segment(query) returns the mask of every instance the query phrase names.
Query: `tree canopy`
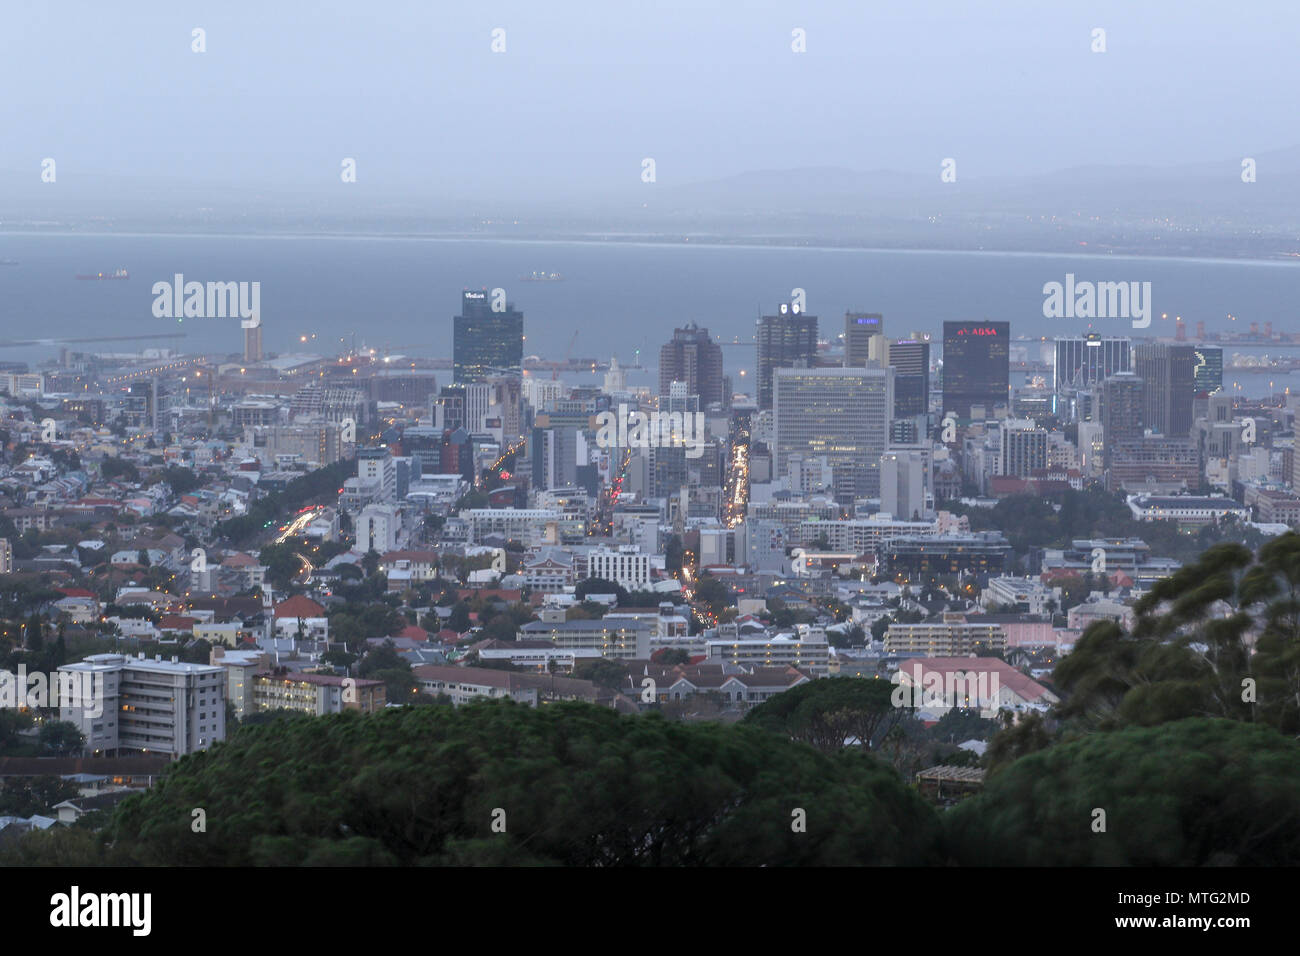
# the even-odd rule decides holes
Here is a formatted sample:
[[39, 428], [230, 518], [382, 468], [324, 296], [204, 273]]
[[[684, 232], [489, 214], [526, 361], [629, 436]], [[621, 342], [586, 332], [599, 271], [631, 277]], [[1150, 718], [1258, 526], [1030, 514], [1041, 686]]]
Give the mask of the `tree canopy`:
[[1153, 727], [1092, 734], [1024, 757], [989, 779], [984, 793], [957, 806], [945, 816], [950, 852], [959, 864], [1000, 866], [1120, 866], [1293, 865], [1300, 863], [1300, 744], [1267, 727], [1220, 719], [1190, 719]]
[[874, 745], [908, 713], [911, 708], [894, 706], [893, 695], [895, 685], [880, 679], [840, 677], [807, 682], [773, 697], [751, 710], [744, 718], [746, 722], [809, 744], [827, 753], [845, 748], [847, 740], [856, 739], [869, 748]]
[[[378, 714], [291, 718], [265, 726], [241, 729], [235, 739], [182, 759], [155, 789], [118, 807], [102, 848], [102, 861], [161, 865], [390, 864], [751, 865], [921, 864], [934, 861], [939, 822], [932, 811], [886, 767], [865, 753], [826, 755], [751, 727], [673, 723], [654, 716], [628, 717], [589, 704], [565, 703], [534, 709], [504, 700], [460, 707], [398, 708]], [[191, 831], [191, 810], [198, 805], [207, 810], [207, 833]]]

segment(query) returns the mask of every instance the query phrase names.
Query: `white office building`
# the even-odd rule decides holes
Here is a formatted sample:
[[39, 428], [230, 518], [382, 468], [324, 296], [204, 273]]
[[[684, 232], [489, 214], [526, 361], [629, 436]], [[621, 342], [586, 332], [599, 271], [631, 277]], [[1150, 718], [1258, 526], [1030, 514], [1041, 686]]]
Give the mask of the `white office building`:
[[637, 547], [624, 546], [614, 550], [603, 548], [594, 549], [588, 556], [588, 576], [614, 582], [628, 590], [640, 590], [648, 587], [650, 580], [650, 555], [641, 552]]
[[401, 515], [396, 507], [389, 505], [372, 504], [366, 506], [361, 512], [356, 521], [356, 549], [365, 552], [372, 549], [381, 554], [396, 549], [401, 521]]
[[773, 370], [773, 410], [777, 476], [786, 476], [792, 456], [823, 457], [834, 472], [837, 496], [877, 497], [880, 493], [880, 460], [887, 448], [893, 405], [894, 369], [890, 368], [779, 368]]

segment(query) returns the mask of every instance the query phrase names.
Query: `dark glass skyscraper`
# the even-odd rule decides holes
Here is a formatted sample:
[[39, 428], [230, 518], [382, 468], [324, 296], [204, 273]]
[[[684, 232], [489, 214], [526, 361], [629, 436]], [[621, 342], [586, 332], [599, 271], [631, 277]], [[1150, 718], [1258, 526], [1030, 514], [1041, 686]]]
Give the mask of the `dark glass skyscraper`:
[[930, 347], [929, 342], [906, 339], [893, 342], [889, 345], [889, 365], [895, 369], [893, 418], [897, 419], [906, 418], [927, 414], [929, 402], [929, 369]]
[[660, 376], [660, 396], [668, 396], [672, 381], [686, 382], [688, 394], [698, 395], [701, 408], [707, 408], [711, 403], [724, 403], [723, 360], [721, 347], [710, 339], [708, 328], [699, 328], [695, 323], [688, 323], [685, 328], [674, 329], [673, 339], [661, 348], [659, 364]]
[[777, 315], [763, 316], [756, 324], [758, 389], [758, 406], [760, 410], [770, 410], [773, 406], [773, 370], [777, 368], [809, 368], [815, 366], [818, 324], [818, 317], [800, 312], [797, 307], [787, 303], [780, 306]]
[[1135, 372], [1145, 382], [1143, 419], [1145, 426], [1162, 435], [1170, 437], [1185, 437], [1191, 433], [1193, 402], [1195, 394], [1195, 358], [1193, 346], [1162, 343], [1139, 344], [1135, 349]]
[[473, 291], [463, 291], [461, 315], [453, 317], [453, 376], [456, 383], [482, 382], [494, 374], [521, 374], [523, 353], [523, 314], [506, 302], [504, 311], [493, 311], [491, 293], [485, 290]]
[[1104, 446], [1103, 461], [1108, 468], [1114, 459], [1113, 453], [1120, 443], [1141, 439], [1144, 432], [1144, 381], [1132, 372], [1122, 372], [1106, 378], [1100, 386], [1101, 398], [1100, 420], [1102, 424]]
[[844, 337], [845, 367], [865, 367], [869, 361], [870, 340], [872, 336], [883, 334], [883, 316], [877, 313], [846, 312]]
[[1009, 404], [1010, 370], [1009, 366], [1010, 336], [1010, 322], [945, 322], [943, 354], [943, 410], [964, 418], [970, 418], [972, 406], [983, 406], [985, 414], [991, 416], [996, 406]]

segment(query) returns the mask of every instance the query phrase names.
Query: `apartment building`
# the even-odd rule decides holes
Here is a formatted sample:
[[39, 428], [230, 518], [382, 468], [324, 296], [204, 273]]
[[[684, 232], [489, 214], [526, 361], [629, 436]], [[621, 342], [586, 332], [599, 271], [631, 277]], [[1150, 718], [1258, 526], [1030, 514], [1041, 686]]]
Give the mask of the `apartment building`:
[[748, 670], [793, 667], [814, 677], [825, 676], [828, 670], [830, 650], [824, 629], [805, 627], [804, 631], [792, 634], [766, 635], [707, 641], [707, 662], [729, 664]]
[[317, 716], [351, 710], [373, 713], [386, 707], [385, 685], [382, 681], [366, 680], [318, 674], [262, 672], [255, 675], [252, 681], [252, 696], [254, 711], [286, 709]]
[[650, 654], [650, 640], [655, 629], [651, 622], [639, 618], [625, 618], [615, 621], [606, 620], [534, 621], [523, 625], [518, 632], [522, 640], [548, 640], [557, 648], [580, 650], [586, 649], [597, 650], [605, 657], [646, 659]]
[[226, 738], [226, 670], [219, 666], [183, 663], [173, 659], [134, 657], [118, 654], [97, 654], [76, 663], [61, 666], [58, 671], [91, 678], [97, 687], [102, 679], [102, 700], [77, 701], [78, 706], [60, 706], [60, 719], [75, 724], [85, 737], [87, 752], [115, 757], [136, 752], [165, 754], [173, 758], [196, 752]]
[[969, 623], [963, 614], [946, 612], [942, 621], [916, 624], [891, 624], [886, 632], [884, 641], [886, 654], [905, 654], [929, 657], [956, 657], [974, 655], [983, 650], [1000, 651], [1006, 649], [1007, 637], [1000, 624], [992, 623]]

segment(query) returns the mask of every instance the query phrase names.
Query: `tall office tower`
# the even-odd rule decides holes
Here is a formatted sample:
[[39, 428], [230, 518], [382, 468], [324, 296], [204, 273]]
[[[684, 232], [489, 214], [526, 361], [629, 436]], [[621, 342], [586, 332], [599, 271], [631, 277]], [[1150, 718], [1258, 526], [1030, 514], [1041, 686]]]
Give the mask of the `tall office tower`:
[[723, 402], [723, 359], [721, 347], [710, 339], [708, 328], [699, 328], [694, 322], [675, 330], [671, 341], [661, 347], [659, 363], [659, 395], [668, 396], [671, 384], [675, 382], [685, 383], [688, 393], [698, 395], [702, 407]]
[[1000, 454], [998, 474], [1025, 478], [1031, 477], [1033, 471], [1047, 468], [1047, 456], [1048, 436], [1046, 429], [1037, 426], [1031, 418], [1003, 421], [1000, 430]]
[[523, 341], [523, 314], [506, 302], [504, 311], [493, 311], [491, 293], [484, 291], [463, 291], [461, 315], [453, 317], [453, 378], [456, 383], [483, 382], [489, 375], [503, 373], [518, 375], [522, 373]]
[[880, 480], [881, 486], [881, 511], [901, 520], [921, 519], [926, 512], [924, 493], [925, 489], [925, 456], [921, 451], [901, 450], [891, 450], [882, 455]]
[[262, 338], [262, 328], [259, 320], [259, 325], [244, 329], [244, 361], [250, 363], [263, 361]]
[[491, 414], [500, 416], [502, 420], [502, 435], [508, 444], [523, 435], [522, 407], [523, 403], [521, 378], [517, 376], [493, 376], [488, 382], [492, 390], [491, 399]]
[[10, 574], [13, 570], [13, 557], [12, 546], [7, 538], [0, 538], [0, 574]]
[[896, 340], [889, 345], [888, 364], [895, 369], [893, 418], [898, 419], [926, 415], [929, 407], [929, 374], [930, 346], [929, 342], [910, 339]]
[[771, 410], [773, 406], [773, 370], [780, 368], [810, 368], [816, 365], [817, 317], [800, 312], [797, 306], [783, 302], [776, 315], [761, 317], [756, 324], [758, 390], [758, 406], [760, 410]]
[[380, 500], [391, 501], [396, 494], [396, 464], [387, 447], [364, 447], [358, 449], [356, 453], [358, 476], [362, 484], [373, 485], [379, 489], [378, 496]]
[[964, 418], [971, 418], [973, 407], [982, 408], [984, 417], [991, 419], [997, 406], [1008, 406], [1010, 377], [1009, 359], [1010, 322], [944, 322], [943, 369], [943, 411]]
[[893, 403], [893, 369], [855, 368], [777, 369], [773, 372], [774, 418], [777, 476], [786, 476], [792, 455], [824, 457], [833, 470], [837, 497], [877, 497], [880, 493], [880, 459], [888, 447], [890, 413]]
[[1135, 350], [1134, 371], [1145, 382], [1143, 424], [1155, 432], [1168, 437], [1184, 437], [1190, 434], [1192, 423], [1192, 409], [1195, 392], [1195, 355], [1193, 346], [1156, 343], [1138, 345]]
[[472, 434], [478, 433], [484, 429], [484, 421], [489, 415], [491, 409], [493, 389], [489, 383], [485, 381], [465, 384], [465, 427]]
[[845, 311], [844, 349], [844, 366], [849, 367], [866, 367], [870, 358], [871, 339], [875, 336], [884, 334], [882, 314]]
[[1053, 372], [1053, 387], [1058, 394], [1068, 389], [1082, 389], [1096, 385], [1111, 375], [1132, 371], [1132, 343], [1130, 338], [1103, 336], [1099, 333], [1089, 333], [1082, 336], [1056, 337]]
[[1101, 405], [1100, 416], [1104, 445], [1103, 463], [1109, 468], [1112, 458], [1112, 451], [1119, 443], [1142, 438], [1144, 430], [1144, 400], [1145, 384], [1142, 379], [1132, 372], [1119, 373], [1104, 380], [1101, 386]]
[[[679, 442], [649, 448], [652, 489], [655, 497], [667, 498], [689, 482], [690, 466], [696, 463], [687, 459], [685, 445]], [[659, 412], [686, 416], [692, 416], [700, 410], [701, 400], [699, 396], [690, 392], [686, 382], [670, 382], [668, 391], [660, 397]]]
[[1196, 393], [1215, 394], [1223, 389], [1223, 352], [1222, 347], [1198, 345], [1194, 347], [1195, 362], [1194, 369], [1194, 389]]
[[529, 446], [532, 468], [532, 487], [539, 490], [573, 486], [577, 483], [579, 444], [580, 439], [578, 428], [562, 427], [533, 428]]

